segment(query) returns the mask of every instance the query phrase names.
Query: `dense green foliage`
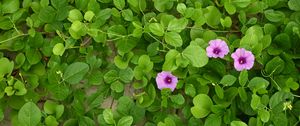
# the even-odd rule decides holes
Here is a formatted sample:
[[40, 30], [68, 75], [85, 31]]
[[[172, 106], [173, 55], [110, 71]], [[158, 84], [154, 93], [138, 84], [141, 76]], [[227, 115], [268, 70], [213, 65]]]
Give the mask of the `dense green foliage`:
[[[299, 84], [300, 50], [300, 0], [0, 0], [0, 125], [29, 126], [43, 125], [50, 126], [62, 125], [67, 126], [90, 126], [99, 125], [130, 126], [128, 125], [165, 126], [185, 125], [192, 126], [219, 126], [223, 125], [240, 126], [260, 126], [264, 125], [285, 126], [299, 126], [300, 116]], [[208, 58], [205, 50], [210, 40], [219, 38], [226, 41], [230, 50], [230, 54], [237, 48], [244, 48], [252, 52], [255, 57], [255, 66], [250, 70], [236, 71], [233, 66], [233, 59], [228, 55], [223, 58]], [[172, 93], [169, 89], [158, 90], [155, 79], [157, 74], [162, 71], [171, 71], [179, 80], [176, 88]]]

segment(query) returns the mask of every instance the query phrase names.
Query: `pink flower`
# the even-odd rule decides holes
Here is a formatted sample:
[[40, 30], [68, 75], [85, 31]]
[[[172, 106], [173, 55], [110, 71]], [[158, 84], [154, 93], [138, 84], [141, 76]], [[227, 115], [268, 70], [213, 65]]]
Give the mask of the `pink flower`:
[[251, 51], [248, 51], [243, 48], [238, 48], [234, 53], [233, 52], [231, 56], [234, 60], [234, 66], [237, 71], [248, 70], [252, 68], [254, 64], [255, 58]]
[[156, 82], [159, 89], [162, 90], [162, 89], [167, 88], [171, 89], [171, 91], [174, 91], [175, 87], [176, 88], [178, 80], [176, 76], [173, 75], [169, 72], [163, 71], [159, 73], [158, 73], [156, 78]]
[[225, 58], [223, 57], [229, 53], [229, 49], [225, 41], [224, 41], [220, 39], [214, 39], [216, 40], [212, 40], [209, 42], [209, 46], [206, 49], [207, 55], [208, 57], [219, 58], [217, 57], [221, 58]]

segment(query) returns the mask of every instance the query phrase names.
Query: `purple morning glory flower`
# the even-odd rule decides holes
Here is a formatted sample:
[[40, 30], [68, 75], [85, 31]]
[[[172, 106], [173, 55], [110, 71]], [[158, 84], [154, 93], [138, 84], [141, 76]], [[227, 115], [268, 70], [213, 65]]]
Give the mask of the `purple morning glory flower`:
[[216, 40], [211, 40], [209, 41], [209, 45], [206, 49], [207, 55], [208, 57], [219, 58], [217, 57], [221, 58], [225, 58], [223, 57], [229, 53], [229, 49], [225, 41], [224, 41], [220, 39], [214, 39]]
[[251, 51], [248, 51], [243, 48], [238, 48], [234, 53], [233, 52], [231, 56], [234, 60], [234, 66], [237, 71], [248, 70], [252, 68], [254, 64], [255, 58]]
[[161, 71], [163, 72], [158, 73], [156, 78], [156, 82], [159, 89], [162, 90], [164, 88], [168, 88], [172, 90], [170, 91], [174, 91], [174, 90], [176, 87], [178, 81], [177, 77], [173, 75], [169, 72], [165, 71]]

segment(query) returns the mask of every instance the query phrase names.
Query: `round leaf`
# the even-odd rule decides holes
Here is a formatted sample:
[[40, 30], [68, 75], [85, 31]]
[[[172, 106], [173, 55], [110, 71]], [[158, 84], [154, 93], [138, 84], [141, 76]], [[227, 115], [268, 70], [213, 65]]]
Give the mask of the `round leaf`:
[[204, 94], [200, 94], [196, 96], [193, 99], [194, 108], [193, 106], [191, 109], [191, 111], [194, 117], [197, 118], [202, 118], [207, 116], [211, 111], [211, 107], [213, 104], [212, 100], [211, 99], [208, 95]]
[[58, 43], [53, 47], [53, 51], [52, 49], [54, 55], [57, 55], [62, 56], [65, 50], [65, 48], [63, 44], [62, 43]]
[[202, 48], [199, 46], [193, 45], [189, 45], [182, 53], [183, 56], [187, 59], [188, 59], [192, 66], [197, 67], [201, 67], [205, 66], [208, 62], [208, 58], [206, 54], [206, 51]]
[[26, 126], [34, 126], [38, 124], [39, 122], [40, 124], [41, 118], [41, 112], [39, 108], [38, 109], [37, 105], [32, 102], [27, 102], [27, 103], [23, 105], [21, 109], [19, 111], [18, 115], [18, 119], [20, 123]]

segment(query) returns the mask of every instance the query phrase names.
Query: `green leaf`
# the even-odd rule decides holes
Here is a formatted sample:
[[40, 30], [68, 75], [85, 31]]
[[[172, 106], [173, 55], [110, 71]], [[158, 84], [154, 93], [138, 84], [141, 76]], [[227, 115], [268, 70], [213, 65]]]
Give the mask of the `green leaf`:
[[0, 82], [7, 73], [10, 77], [10, 75], [12, 72], [14, 67], [14, 63], [10, 61], [6, 58], [1, 58], [0, 61], [0, 67], [1, 65], [0, 74]]
[[21, 81], [17, 80], [14, 85], [14, 89], [16, 90], [15, 95], [25, 95], [27, 92], [27, 88], [26, 90], [25, 86]]
[[234, 84], [237, 79], [235, 76], [231, 75], [227, 75], [223, 76], [223, 77], [220, 82], [222, 84], [225, 86], [230, 86]]
[[227, 13], [231, 15], [235, 13], [236, 11], [236, 9], [234, 5], [229, 2], [225, 2], [224, 5], [225, 9], [227, 12]]
[[116, 8], [120, 10], [122, 10], [125, 6], [125, 0], [113, 0], [113, 2]]
[[122, 15], [124, 19], [124, 20], [128, 21], [132, 21], [134, 17], [133, 16], [133, 12], [129, 9], [124, 9], [126, 10], [122, 10]]
[[121, 96], [118, 100], [118, 104], [116, 109], [118, 113], [123, 114], [121, 115], [126, 115], [130, 113], [131, 109], [132, 108], [133, 108], [135, 104], [134, 103], [132, 99], [130, 97], [126, 96]]
[[272, 109], [276, 107], [278, 105], [283, 105], [283, 102], [290, 101], [292, 101], [294, 99], [293, 94], [289, 92], [288, 92], [281, 91], [277, 92], [273, 95], [271, 97], [269, 103], [270, 108]]
[[58, 119], [63, 115], [64, 111], [64, 105], [57, 105], [55, 109], [56, 113], [56, 118]]
[[51, 4], [55, 9], [59, 10], [63, 8], [68, 5], [67, 0], [51, 0]]
[[293, 90], [298, 90], [299, 86], [299, 84], [298, 83], [294, 81], [294, 79], [290, 77], [285, 83], [287, 86]]
[[146, 0], [137, 0], [139, 1], [135, 0], [127, 0], [127, 1], [129, 4], [131, 9], [136, 12], [139, 13], [140, 11], [144, 11], [146, 8], [147, 4]]
[[172, 8], [174, 3], [172, 2], [174, 1], [168, 0], [154, 0], [153, 3], [154, 1], [154, 5], [155, 9], [159, 11], [159, 12], [163, 12]]
[[149, 26], [150, 31], [155, 35], [159, 36], [163, 36], [164, 34], [164, 27], [159, 23], [151, 23]]
[[104, 81], [107, 83], [111, 83], [115, 81], [119, 78], [118, 73], [116, 70], [111, 70], [105, 74], [104, 77]]
[[287, 126], [289, 121], [290, 120], [286, 117], [289, 117], [283, 112], [279, 112], [281, 113], [272, 113], [271, 119], [273, 123], [274, 124], [276, 125], [274, 126]]
[[188, 23], [188, 20], [185, 18], [179, 18], [181, 19], [176, 19], [172, 20], [169, 22], [167, 30], [176, 32], [180, 32], [184, 29], [185, 29]]
[[247, 93], [245, 89], [246, 88], [240, 87], [239, 86], [238, 91], [239, 95], [242, 101], [245, 102], [247, 101], [248, 97], [247, 98]]
[[247, 124], [241, 121], [232, 121], [230, 124], [230, 126], [249, 126]]
[[179, 13], [184, 14], [186, 9], [186, 5], [183, 3], [179, 3], [176, 8], [176, 9]]
[[261, 101], [259, 96], [255, 94], [252, 94], [251, 104], [250, 104], [252, 109], [255, 110], [257, 110], [259, 106], [260, 104], [261, 106]]
[[261, 77], [253, 77], [255, 78], [251, 79], [248, 85], [249, 88], [253, 91], [257, 91], [261, 89], [266, 89], [268, 86], [269, 85], [269, 81], [268, 81]]
[[117, 126], [131, 126], [133, 122], [133, 117], [131, 116], [124, 116], [118, 121]]
[[188, 96], [194, 97], [196, 95], [196, 91], [195, 87], [191, 84], [186, 84], [185, 87], [185, 94], [190, 95]]
[[93, 18], [95, 15], [93, 11], [87, 11], [86, 13], [85, 11], [84, 18], [84, 19], [90, 22], [91, 22]]
[[27, 49], [25, 53], [25, 55], [28, 61], [31, 65], [37, 64], [39, 61], [40, 63], [40, 61], [42, 57], [40, 52], [36, 49]]
[[225, 27], [230, 28], [232, 24], [232, 21], [230, 17], [228, 16], [226, 16], [223, 20], [221, 17], [220, 21], [223, 27]]
[[108, 28], [110, 29], [107, 30], [107, 34], [109, 38], [121, 38], [119, 37], [123, 36], [127, 34], [127, 32], [126, 28], [122, 25], [114, 25]]
[[0, 18], [0, 29], [7, 30], [11, 29], [12, 27], [13, 29], [13, 24], [9, 18], [7, 17], [2, 17], [4, 18]]
[[8, 86], [6, 87], [5, 87], [4, 91], [7, 95], [8, 96], [12, 96], [15, 92], [16, 91], [12, 88], [14, 87]]
[[289, 8], [292, 10], [296, 11], [300, 11], [300, 1], [298, 0], [289, 0], [288, 3]]
[[129, 52], [137, 45], [138, 41], [137, 39], [132, 37], [128, 37], [128, 38], [121, 39], [117, 41], [117, 44], [116, 44], [119, 51], [124, 53], [128, 53]]
[[39, 16], [39, 19], [43, 22], [47, 23], [51, 23], [55, 21], [56, 16], [55, 15], [56, 12], [53, 7], [49, 6], [46, 7], [41, 9], [41, 10], [38, 16]]
[[130, 83], [132, 80], [134, 76], [133, 70], [130, 68], [125, 68], [127, 69], [123, 69], [119, 71], [119, 75], [120, 79], [121, 80], [126, 83]]
[[19, 111], [18, 114], [18, 119], [20, 123], [26, 126], [34, 126], [40, 123], [41, 119], [41, 112], [37, 105], [32, 102], [28, 102], [26, 103], [25, 103]]
[[241, 86], [245, 86], [248, 80], [248, 71], [246, 70], [242, 70], [244, 71], [240, 72], [239, 79], [239, 83]]
[[234, 0], [231, 2], [237, 6], [237, 7], [244, 8], [248, 6], [251, 2], [251, 0]]
[[111, 109], [105, 109], [103, 112], [103, 116], [106, 123], [109, 124], [115, 124], [115, 122], [112, 111]]
[[114, 62], [117, 67], [121, 69], [124, 69], [128, 67], [128, 64], [131, 59], [132, 58], [134, 54], [131, 52], [128, 53], [123, 55], [122, 57], [118, 55], [114, 58]]
[[153, 85], [148, 85], [148, 87], [144, 89], [146, 89], [146, 94], [142, 95], [141, 98], [144, 99], [140, 102], [138, 102], [138, 105], [144, 107], [144, 108], [148, 107], [153, 104], [154, 101], [156, 96], [156, 91]]
[[165, 34], [164, 38], [166, 42], [166, 43], [175, 47], [181, 47], [183, 43], [183, 41], [179, 33], [173, 32], [168, 32], [166, 33]]
[[162, 70], [167, 71], [172, 71], [177, 69], [178, 67], [176, 64], [176, 58], [178, 54], [179, 56], [179, 52], [176, 50], [169, 50], [166, 55], [165, 57], [165, 61], [162, 67]]
[[20, 4], [20, 1], [18, 0], [3, 0], [2, 2], [2, 6], [1, 7], [2, 13], [5, 13], [3, 14], [8, 13], [12, 13], [16, 12], [19, 8]]
[[281, 33], [277, 35], [276, 35], [274, 39], [274, 43], [276, 43], [276, 45], [279, 45], [277, 46], [283, 49], [290, 49], [291, 48], [291, 44], [289, 35], [286, 33]]
[[120, 82], [120, 81], [116, 81], [112, 83], [111, 84], [110, 88], [118, 93], [122, 92], [124, 90], [124, 86], [123, 83]]
[[73, 63], [67, 67], [64, 73], [63, 78], [66, 81], [71, 84], [75, 84], [80, 82], [88, 71], [89, 71], [89, 67], [88, 64], [81, 62], [75, 62]]
[[200, 94], [198, 95], [193, 98], [193, 102], [194, 106], [191, 108], [191, 112], [194, 117], [197, 118], [203, 118], [207, 116], [211, 111], [211, 107], [213, 104], [211, 99], [208, 95], [204, 94]]
[[45, 122], [46, 126], [58, 126], [59, 124], [54, 116], [50, 115], [51, 116], [47, 116], [45, 120]]
[[279, 11], [275, 11], [272, 9], [264, 11], [264, 13], [267, 19], [272, 22], [279, 22], [284, 20], [285, 18], [285, 14], [283, 12]]
[[261, 121], [265, 123], [269, 121], [270, 117], [270, 112], [265, 109], [260, 109], [262, 110], [258, 110], [258, 116], [260, 117]]
[[216, 114], [211, 114], [206, 118], [204, 126], [221, 126], [222, 119], [221, 116], [220, 116]]
[[61, 43], [57, 43], [53, 48], [53, 49], [52, 51], [54, 55], [57, 55], [62, 56], [65, 50], [65, 48], [63, 44]]
[[224, 92], [223, 87], [222, 89], [219, 85], [215, 85], [215, 88], [214, 88], [217, 96], [221, 99], [225, 98], [224, 97]]
[[199, 46], [193, 45], [189, 45], [187, 48], [186, 47], [182, 53], [183, 56], [187, 59], [188, 59], [192, 66], [197, 67], [201, 67], [205, 66], [208, 62], [208, 58], [206, 54], [206, 51], [202, 48]]
[[15, 67], [18, 68], [22, 66], [26, 60], [26, 58], [24, 54], [22, 53], [20, 53], [16, 56], [15, 61]]
[[252, 47], [256, 45], [257, 45], [257, 44], [259, 40], [257, 35], [255, 34], [247, 34], [243, 37], [242, 38], [240, 42], [240, 46], [245, 47]]
[[0, 121], [3, 121], [4, 117], [4, 113], [2, 107], [0, 110]]
[[57, 103], [53, 102], [54, 101], [47, 100], [44, 104], [44, 111], [48, 114], [54, 114], [55, 112], [56, 106], [57, 108]]
[[270, 75], [273, 74], [278, 74], [282, 72], [284, 70], [285, 66], [285, 62], [278, 56], [275, 57], [266, 64], [265, 69], [266, 73]]
[[219, 10], [214, 6], [209, 6], [207, 7], [206, 8], [206, 14], [205, 12], [204, 17], [206, 20], [206, 24], [209, 26], [214, 28], [217, 27], [217, 26], [220, 22], [221, 14]]
[[139, 67], [142, 68], [145, 73], [148, 72], [150, 72], [151, 71], [153, 67], [153, 63], [148, 55], [143, 55], [139, 57], [138, 64]]
[[180, 94], [176, 94], [178, 95], [171, 95], [170, 98], [173, 103], [180, 105], [184, 104], [185, 100], [183, 96]]

